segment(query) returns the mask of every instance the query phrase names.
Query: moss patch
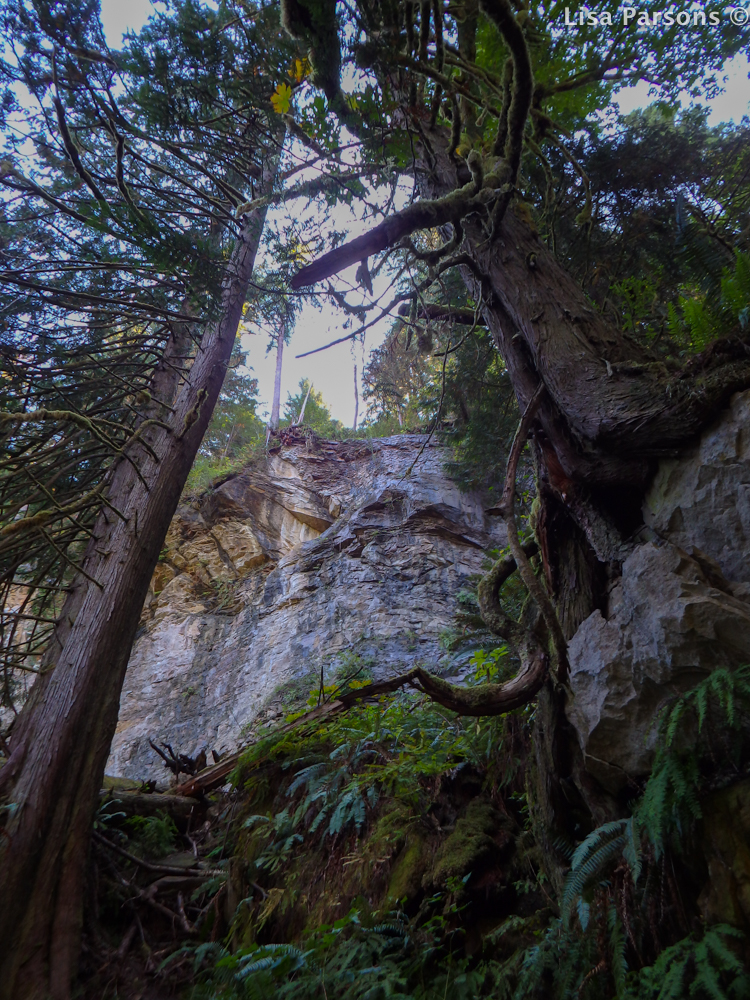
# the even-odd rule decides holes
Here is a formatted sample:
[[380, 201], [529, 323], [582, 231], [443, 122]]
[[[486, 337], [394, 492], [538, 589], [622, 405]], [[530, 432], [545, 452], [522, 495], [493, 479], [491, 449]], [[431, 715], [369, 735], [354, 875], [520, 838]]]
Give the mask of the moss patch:
[[454, 830], [438, 850], [432, 868], [425, 881], [425, 885], [442, 885], [450, 877], [462, 877], [472, 872], [476, 874], [499, 849], [493, 836], [505, 825], [500, 814], [486, 799], [476, 798], [469, 803], [463, 816], [458, 819]]
[[429, 866], [430, 854], [426, 841], [414, 830], [408, 837], [392, 871], [387, 892], [387, 898], [397, 902], [405, 899], [412, 900], [419, 894], [424, 876]]

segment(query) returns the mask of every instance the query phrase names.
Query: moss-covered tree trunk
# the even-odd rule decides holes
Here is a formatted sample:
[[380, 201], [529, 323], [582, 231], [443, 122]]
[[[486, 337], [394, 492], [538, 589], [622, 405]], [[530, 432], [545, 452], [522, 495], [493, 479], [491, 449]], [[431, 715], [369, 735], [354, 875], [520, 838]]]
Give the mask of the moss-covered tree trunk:
[[[95, 807], [116, 722], [125, 670], [151, 576], [178, 501], [220, 391], [230, 359], [264, 223], [265, 209], [248, 214], [225, 274], [218, 319], [207, 327], [189, 370], [166, 357], [153, 381], [155, 422], [144, 422], [139, 440], [114, 468], [104, 504], [82, 561], [82, 567], [67, 598], [39, 678], [13, 730], [10, 757], [0, 773], [3, 830], [0, 847], [0, 996], [4, 1000], [67, 1000], [80, 946], [84, 873]], [[276, 167], [273, 161], [264, 178], [265, 192], [271, 191]], [[178, 334], [170, 349], [177, 359], [181, 353]]]

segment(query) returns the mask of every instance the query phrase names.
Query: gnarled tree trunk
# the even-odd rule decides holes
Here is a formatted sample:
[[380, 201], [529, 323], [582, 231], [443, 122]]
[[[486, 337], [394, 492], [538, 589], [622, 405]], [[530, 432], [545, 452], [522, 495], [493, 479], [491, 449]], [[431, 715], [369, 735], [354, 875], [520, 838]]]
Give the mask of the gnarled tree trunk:
[[[538, 412], [530, 433], [537, 471], [538, 498], [535, 527], [547, 591], [552, 598], [566, 641], [571, 639], [585, 619], [598, 610], [608, 617], [608, 593], [633, 545], [631, 534], [643, 524], [641, 509], [645, 491], [660, 457], [677, 455], [726, 404], [733, 393], [750, 385], [750, 362], [745, 344], [733, 339], [714, 346], [676, 372], [655, 361], [599, 315], [574, 280], [530, 228], [511, 208], [506, 214], [494, 241], [488, 240], [487, 220], [474, 213], [463, 220], [463, 277], [484, 318], [508, 369], [522, 413], [543, 385]], [[595, 824], [613, 817], [623, 807], [588, 774], [577, 740], [564, 714], [566, 692], [560, 678], [551, 678], [539, 696], [536, 723], [533, 809], [536, 814], [536, 831], [546, 855], [548, 869], [560, 888], [562, 857], [557, 859], [553, 843], [559, 831], [573, 835], [572, 814], [588, 814]], [[447, 137], [438, 129], [424, 134], [430, 150], [420, 158], [419, 182], [423, 198], [441, 198], [469, 180], [466, 164], [447, 157]]]
[[[79, 574], [67, 598], [40, 675], [13, 731], [10, 756], [0, 775], [3, 833], [0, 843], [0, 999], [5, 1000], [67, 1000], [80, 946], [83, 880], [93, 816], [115, 726], [126, 666], [151, 576], [178, 501], [220, 391], [230, 359], [265, 219], [265, 209], [248, 214], [226, 272], [218, 320], [206, 329], [192, 365], [181, 375], [168, 358], [155, 375], [152, 397], [168, 404], [169, 425], [145, 422], [138, 441], [117, 464]], [[264, 193], [271, 192], [277, 161], [273, 159], [263, 179]], [[179, 355], [179, 332], [171, 353]]]

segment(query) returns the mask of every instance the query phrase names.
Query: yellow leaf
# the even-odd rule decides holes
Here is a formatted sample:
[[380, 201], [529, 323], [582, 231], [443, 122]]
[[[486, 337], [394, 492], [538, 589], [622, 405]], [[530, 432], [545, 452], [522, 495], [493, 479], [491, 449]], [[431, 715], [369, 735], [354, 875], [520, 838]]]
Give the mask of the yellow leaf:
[[299, 83], [308, 76], [311, 70], [311, 65], [307, 57], [301, 59], [297, 58], [288, 71], [288, 75]]
[[277, 84], [275, 92], [271, 97], [271, 102], [274, 109], [278, 114], [284, 114], [288, 113], [292, 95], [292, 91], [288, 84], [284, 83]]

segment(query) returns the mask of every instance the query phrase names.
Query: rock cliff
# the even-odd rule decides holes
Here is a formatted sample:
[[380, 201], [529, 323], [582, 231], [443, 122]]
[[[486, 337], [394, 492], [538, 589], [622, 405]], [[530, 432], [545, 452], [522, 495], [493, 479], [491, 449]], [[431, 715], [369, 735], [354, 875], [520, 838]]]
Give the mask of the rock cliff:
[[426, 438], [412, 434], [370, 441], [323, 442], [296, 431], [264, 461], [224, 480], [198, 499], [179, 507], [155, 573], [127, 671], [118, 725], [107, 770], [113, 776], [164, 779], [165, 769], [147, 740], [163, 741], [191, 757], [204, 748], [226, 751], [239, 745], [245, 727], [281, 711], [285, 692], [307, 693], [319, 676], [365, 669], [375, 680], [420, 663], [449, 670], [459, 665], [440, 645], [441, 634], [450, 628], [459, 589], [482, 568], [486, 549], [505, 544], [504, 525], [485, 515], [480, 497], [460, 492], [443, 470], [447, 452], [432, 441], [419, 457]]
[[621, 576], [612, 589], [606, 616], [597, 611], [584, 621], [569, 644], [570, 692], [567, 714], [576, 731], [589, 768], [607, 788], [618, 792], [630, 777], [648, 774], [653, 756], [660, 706], [691, 687], [717, 667], [734, 667], [750, 660], [750, 391], [734, 396], [730, 406], [683, 457], [662, 461], [645, 500], [643, 511], [645, 527], [624, 561]]
[[[417, 664], [456, 673], [461, 664], [441, 647], [441, 634], [451, 627], [458, 592], [471, 575], [481, 572], [486, 550], [505, 544], [503, 523], [486, 517], [479, 496], [461, 493], [444, 472], [445, 450], [431, 442], [414, 466], [425, 438], [407, 435], [373, 441], [323, 442], [297, 434], [259, 464], [231, 477], [178, 510], [158, 566], [128, 670], [108, 773], [128, 777], [164, 777], [163, 767], [148, 743], [149, 736], [192, 756], [205, 746], [224, 752], [242, 742], [243, 728], [282, 712], [285, 697], [307, 693], [318, 677], [364, 670], [376, 680]], [[643, 505], [644, 527], [627, 544], [620, 577], [613, 583], [606, 608], [587, 617], [569, 643], [570, 683], [567, 711], [591, 772], [614, 793], [651, 769], [660, 707], [717, 667], [750, 662], [750, 392], [736, 395], [730, 406], [683, 457], [662, 461]]]

